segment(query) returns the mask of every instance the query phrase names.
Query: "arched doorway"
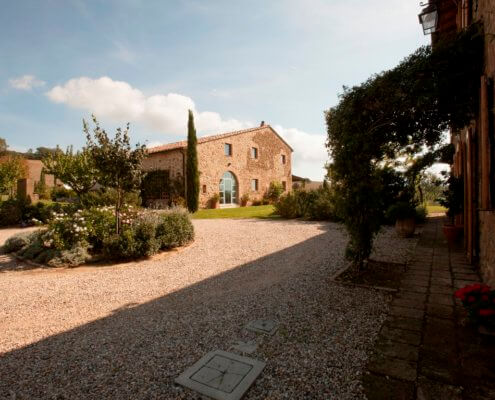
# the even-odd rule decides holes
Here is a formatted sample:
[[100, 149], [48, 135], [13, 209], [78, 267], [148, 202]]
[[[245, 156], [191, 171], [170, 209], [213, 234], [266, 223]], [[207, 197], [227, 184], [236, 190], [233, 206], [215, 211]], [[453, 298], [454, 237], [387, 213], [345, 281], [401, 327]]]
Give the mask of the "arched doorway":
[[237, 203], [237, 186], [238, 188], [237, 180], [233, 173], [226, 171], [223, 175], [220, 181], [219, 189], [220, 199], [220, 205], [232, 205]]

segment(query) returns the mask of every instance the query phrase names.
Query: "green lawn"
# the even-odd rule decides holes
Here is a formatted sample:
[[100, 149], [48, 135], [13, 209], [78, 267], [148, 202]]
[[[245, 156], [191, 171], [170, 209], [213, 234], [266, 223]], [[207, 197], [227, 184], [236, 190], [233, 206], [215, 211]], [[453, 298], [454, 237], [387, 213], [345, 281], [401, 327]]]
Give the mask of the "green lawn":
[[271, 205], [265, 205], [261, 206], [239, 207], [235, 208], [201, 209], [192, 215], [192, 219], [206, 219], [229, 218], [277, 218], [277, 216], [272, 215], [274, 211], [274, 207]]
[[426, 206], [428, 214], [446, 212], [447, 210], [446, 208], [440, 205], [428, 205]]

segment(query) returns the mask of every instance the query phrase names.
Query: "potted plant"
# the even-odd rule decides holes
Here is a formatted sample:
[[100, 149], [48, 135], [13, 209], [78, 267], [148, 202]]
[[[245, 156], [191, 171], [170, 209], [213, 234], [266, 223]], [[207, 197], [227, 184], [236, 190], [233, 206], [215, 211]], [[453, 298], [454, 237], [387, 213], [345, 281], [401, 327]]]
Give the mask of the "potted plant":
[[250, 194], [246, 193], [241, 197], [241, 207], [243, 207], [247, 206], [247, 204], [249, 200], [249, 195]]
[[220, 197], [218, 193], [215, 193], [209, 200], [209, 204], [210, 208], [214, 209], [218, 208], [218, 205]]
[[412, 236], [414, 234], [416, 225], [416, 211], [415, 206], [411, 203], [406, 201], [402, 201], [392, 205], [387, 211], [386, 218], [391, 221], [395, 221], [395, 228], [399, 236], [407, 238]]
[[455, 297], [461, 300], [463, 305], [468, 313], [469, 320], [479, 327], [479, 332], [484, 334], [495, 335], [495, 290], [493, 290], [487, 285], [481, 283], [471, 284], [460, 289], [455, 292]]
[[443, 232], [449, 244], [452, 245], [456, 243], [460, 237], [463, 231], [463, 225], [455, 225], [455, 216], [461, 214], [463, 210], [463, 198], [464, 194], [463, 181], [462, 177], [456, 177], [451, 174], [447, 180], [447, 187], [443, 192], [443, 196], [438, 200], [441, 205], [447, 208], [447, 212], [448, 222], [445, 223], [443, 227]]

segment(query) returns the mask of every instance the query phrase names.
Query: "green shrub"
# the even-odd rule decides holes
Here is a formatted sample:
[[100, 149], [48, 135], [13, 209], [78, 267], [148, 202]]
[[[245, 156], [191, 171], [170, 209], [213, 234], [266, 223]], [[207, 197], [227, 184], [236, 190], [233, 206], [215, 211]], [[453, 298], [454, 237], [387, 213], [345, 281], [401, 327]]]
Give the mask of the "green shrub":
[[29, 238], [29, 243], [17, 252], [20, 257], [25, 258], [31, 260], [35, 260], [38, 255], [47, 249], [44, 245], [44, 241], [43, 237], [47, 231], [40, 230], [33, 233]]
[[267, 191], [264, 196], [263, 200], [265, 201], [263, 203], [264, 205], [266, 200], [266, 204], [275, 203], [277, 202], [284, 191], [281, 183], [276, 181], [272, 181], [274, 182], [271, 182]]
[[181, 246], [190, 242], [194, 239], [194, 229], [188, 213], [182, 210], [172, 210], [161, 215], [161, 220], [156, 229], [156, 236], [160, 243], [160, 249], [166, 249]]
[[330, 190], [326, 188], [319, 188], [319, 189], [307, 191], [297, 189], [280, 197], [279, 201], [275, 202], [275, 213], [285, 218], [303, 218], [313, 220], [337, 220], [335, 209], [332, 199]]
[[135, 221], [132, 227], [134, 238], [134, 257], [147, 257], [156, 253], [160, 250], [161, 244], [160, 240], [157, 237], [157, 227], [159, 223], [159, 217], [155, 214], [148, 214]]
[[87, 248], [80, 245], [77, 245], [72, 248], [68, 250], [57, 251], [52, 249], [45, 250], [38, 258], [41, 256], [45, 257], [39, 260], [40, 263], [45, 263], [50, 266], [56, 267], [65, 266], [69, 266], [74, 267], [86, 263], [91, 260], [91, 256], [88, 252]]
[[12, 236], [8, 238], [3, 246], [3, 252], [8, 253], [16, 252], [20, 250], [26, 246], [31, 243], [32, 240], [33, 232], [22, 232]]
[[2, 202], [0, 206], [0, 226], [9, 226], [19, 224], [22, 220], [22, 208], [19, 201], [15, 199], [9, 199], [9, 200]]
[[330, 193], [319, 188], [316, 192], [316, 196], [313, 198], [309, 208], [307, 218], [314, 220], [337, 220], [335, 209]]
[[91, 251], [95, 253], [100, 252], [103, 246], [103, 239], [107, 236], [115, 233], [116, 225], [114, 212], [111, 207], [92, 207], [92, 208], [80, 211], [80, 217], [82, 217], [88, 232], [87, 240], [91, 247]]
[[77, 197], [75, 193], [72, 189], [68, 189], [63, 186], [58, 186], [51, 189], [51, 198], [54, 202], [58, 199], [72, 199]]
[[126, 228], [122, 230], [120, 235], [114, 233], [114, 234], [108, 236], [103, 239], [102, 252], [104, 259], [111, 260], [117, 260], [130, 259], [135, 258], [136, 252], [136, 246], [133, 229]]
[[401, 220], [405, 219], [414, 218], [416, 217], [416, 209], [414, 205], [408, 202], [398, 202], [389, 207], [385, 214], [388, 221], [394, 222], [397, 220]]
[[427, 216], [427, 210], [425, 206], [417, 206], [415, 210], [416, 211], [415, 216], [416, 222], [421, 224], [426, 222]]
[[297, 218], [301, 216], [300, 211], [299, 205], [296, 192], [294, 191], [280, 197], [279, 201], [275, 203], [274, 208], [275, 206], [275, 214], [279, 215], [284, 218], [291, 219]]

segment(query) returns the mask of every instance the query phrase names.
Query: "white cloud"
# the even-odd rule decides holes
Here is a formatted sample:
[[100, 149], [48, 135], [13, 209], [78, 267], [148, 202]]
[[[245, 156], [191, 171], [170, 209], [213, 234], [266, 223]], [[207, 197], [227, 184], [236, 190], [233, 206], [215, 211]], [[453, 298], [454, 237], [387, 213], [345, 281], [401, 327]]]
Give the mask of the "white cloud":
[[13, 88], [21, 90], [30, 90], [34, 87], [44, 86], [45, 82], [36, 78], [34, 75], [23, 75], [23, 76], [16, 78], [11, 79], [10, 78], [9, 83]]
[[[93, 79], [86, 77], [78, 77], [70, 80], [60, 86], [56, 86], [45, 94], [52, 102], [65, 104], [73, 108], [86, 110], [94, 114], [99, 118], [107, 118], [120, 123], [130, 121], [144, 124], [156, 131], [171, 135], [180, 135], [184, 137], [187, 127], [187, 113], [189, 109], [193, 110], [195, 118], [195, 124], [200, 136], [209, 133], [217, 133], [243, 129], [254, 126], [252, 122], [233, 119], [223, 119], [219, 113], [208, 111], [197, 111], [194, 102], [190, 97], [175, 93], [147, 95], [123, 81], [115, 81], [108, 77]], [[321, 180], [324, 172], [322, 168], [327, 159], [325, 144], [325, 136], [312, 134], [293, 128], [284, 128], [277, 124], [274, 128], [294, 149], [293, 162], [293, 170], [295, 174], [303, 175], [313, 179]], [[151, 143], [157, 145], [162, 142], [155, 141]]]
[[157, 131], [172, 134], [184, 134], [188, 109], [193, 110], [198, 131], [205, 132], [242, 129], [250, 126], [250, 124], [233, 119], [223, 120], [218, 113], [205, 111], [201, 112], [197, 111], [193, 100], [189, 97], [174, 93], [147, 96], [141, 91], [122, 81], [115, 81], [108, 77], [102, 77], [98, 79], [92, 79], [84, 76], [67, 81], [63, 86], [56, 86], [50, 90], [46, 94], [53, 102], [65, 104], [73, 108], [77, 108], [86, 110], [101, 118], [108, 118], [119, 122], [126, 121], [143, 123]]
[[326, 136], [321, 134], [311, 134], [295, 128], [285, 128], [279, 125], [272, 126], [294, 150], [292, 164], [293, 174], [300, 176], [307, 177], [314, 180], [322, 180], [325, 173], [323, 168], [329, 157], [325, 146]]

